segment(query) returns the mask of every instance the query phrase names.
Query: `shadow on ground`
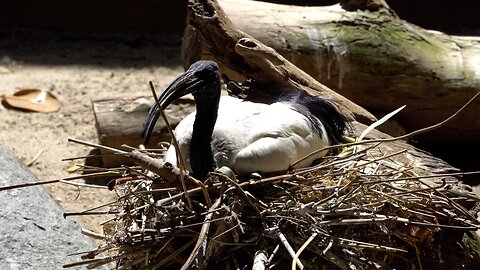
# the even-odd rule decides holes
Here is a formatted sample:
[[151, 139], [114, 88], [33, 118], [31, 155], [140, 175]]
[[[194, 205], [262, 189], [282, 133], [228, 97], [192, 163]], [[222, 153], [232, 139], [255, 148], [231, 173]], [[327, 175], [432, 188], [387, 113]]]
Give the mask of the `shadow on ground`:
[[0, 31], [0, 65], [12, 65], [25, 63], [43, 65], [95, 65], [109, 67], [163, 66], [168, 67], [173, 63], [178, 63], [179, 55], [179, 48], [181, 44], [181, 34], [166, 33], [162, 34], [121, 32], [117, 33], [56, 32], [39, 30], [23, 30], [19, 31]]

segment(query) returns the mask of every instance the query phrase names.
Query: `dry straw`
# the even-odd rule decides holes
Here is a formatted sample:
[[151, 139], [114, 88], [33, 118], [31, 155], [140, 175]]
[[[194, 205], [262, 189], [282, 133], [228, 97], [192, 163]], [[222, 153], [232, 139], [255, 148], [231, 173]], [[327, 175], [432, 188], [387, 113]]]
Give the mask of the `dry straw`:
[[[82, 261], [65, 267], [84, 264], [91, 268], [110, 263], [112, 268], [125, 269], [163, 269], [169, 266], [174, 269], [229, 267], [252, 265], [256, 252], [272, 254], [277, 244], [282, 247], [271, 259], [270, 265], [277, 265], [277, 269], [284, 269], [285, 265], [291, 265], [295, 268], [318, 269], [315, 265], [319, 263], [349, 270], [353, 265], [358, 269], [384, 268], [394, 265], [419, 265], [415, 250], [416, 246], [436, 246], [433, 239], [444, 231], [467, 232], [480, 228], [480, 224], [469, 210], [476, 200], [453, 176], [461, 173], [434, 175], [417, 175], [409, 164], [398, 164], [394, 157], [405, 152], [382, 153], [375, 147], [359, 147], [357, 152], [337, 157], [330, 157], [311, 167], [277, 176], [237, 181], [221, 173], [213, 173], [205, 182], [205, 187], [214, 203], [209, 206], [202, 192], [203, 188], [193, 184], [186, 184], [186, 191], [178, 184], [165, 181], [157, 175], [147, 178], [133, 169], [125, 170], [122, 179], [130, 176], [130, 181], [118, 180], [114, 188], [119, 196], [108, 211], [114, 216], [104, 224], [104, 244], [94, 251], [84, 254]], [[192, 207], [188, 206], [186, 192], [190, 196]], [[97, 207], [83, 213], [98, 211]], [[191, 177], [186, 175], [187, 183]]]

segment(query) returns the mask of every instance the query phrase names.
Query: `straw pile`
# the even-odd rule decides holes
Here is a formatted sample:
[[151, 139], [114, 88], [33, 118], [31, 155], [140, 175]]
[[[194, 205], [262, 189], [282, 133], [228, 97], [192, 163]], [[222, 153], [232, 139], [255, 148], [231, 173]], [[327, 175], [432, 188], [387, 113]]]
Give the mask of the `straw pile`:
[[[118, 200], [110, 211], [116, 215], [104, 224], [105, 243], [96, 250], [84, 255], [81, 263], [93, 268], [106, 264], [115, 269], [250, 269], [303, 269], [428, 269], [436, 267], [447, 269], [460, 261], [467, 269], [479, 262], [478, 253], [471, 256], [467, 254], [474, 242], [474, 231], [480, 227], [473, 209], [478, 200], [452, 174], [434, 175], [416, 175], [413, 166], [397, 162], [395, 156], [408, 154], [407, 150], [391, 153], [382, 152], [377, 143], [346, 147], [337, 155], [327, 157], [311, 167], [271, 177], [255, 175], [238, 181], [226, 168], [214, 173], [203, 183], [181, 174], [184, 181], [168, 182], [165, 178], [138, 167], [124, 167], [121, 178], [117, 179], [112, 187], [118, 194]], [[147, 155], [158, 157], [158, 153], [140, 149], [136, 154], [148, 159]]]

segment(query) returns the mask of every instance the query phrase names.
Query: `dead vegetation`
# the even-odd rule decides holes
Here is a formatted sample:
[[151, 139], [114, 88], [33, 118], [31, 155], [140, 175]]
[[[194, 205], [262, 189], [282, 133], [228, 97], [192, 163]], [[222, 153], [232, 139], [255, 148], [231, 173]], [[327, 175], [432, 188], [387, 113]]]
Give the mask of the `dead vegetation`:
[[[125, 167], [114, 171], [120, 176], [112, 187], [118, 195], [118, 200], [107, 207], [113, 216], [104, 223], [105, 241], [97, 250], [83, 254], [83, 261], [73, 265], [86, 264], [90, 269], [112, 262], [115, 269], [218, 269], [238, 269], [251, 268], [255, 259], [269, 258], [260, 265], [274, 269], [297, 268], [318, 269], [320, 265], [328, 269], [382, 269], [389, 268], [412, 269], [430, 269], [444, 260], [441, 268], [448, 269], [461, 262], [468, 268], [478, 264], [478, 250], [471, 251], [469, 245], [475, 241], [474, 231], [480, 228], [474, 207], [479, 200], [453, 176], [464, 173], [418, 175], [411, 164], [400, 164], [395, 157], [408, 151], [407, 149], [391, 153], [382, 151], [378, 143], [346, 147], [337, 155], [328, 157], [313, 166], [270, 177], [255, 176], [239, 180], [226, 169], [215, 172], [202, 184], [185, 174], [186, 190], [177, 182], [166, 181], [162, 176], [144, 171], [141, 167]], [[135, 157], [158, 156], [158, 152], [154, 153], [147, 150], [138, 150]], [[477, 252], [475, 256], [457, 255], [468, 251]], [[97, 207], [83, 213], [98, 211]]]

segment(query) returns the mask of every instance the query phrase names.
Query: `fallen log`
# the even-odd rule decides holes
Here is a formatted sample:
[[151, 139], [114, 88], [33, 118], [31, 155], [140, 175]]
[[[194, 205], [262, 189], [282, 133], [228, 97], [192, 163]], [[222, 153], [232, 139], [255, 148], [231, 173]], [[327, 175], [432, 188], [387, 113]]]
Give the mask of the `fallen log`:
[[[153, 96], [146, 94], [129, 94], [105, 98], [100, 98], [92, 100], [92, 106], [95, 119], [95, 124], [100, 144], [115, 148], [122, 148], [123, 144], [135, 147], [144, 142], [140, 135], [140, 131], [150, 108], [154, 101]], [[188, 114], [194, 110], [193, 104], [193, 100], [187, 97], [180, 100], [165, 110], [169, 118], [170, 124], [174, 127]], [[103, 155], [102, 159], [105, 167], [114, 167], [133, 163], [126, 156], [120, 155]], [[152, 137], [152, 145], [162, 141], [170, 141], [170, 136], [164, 122], [158, 121]]]
[[[405, 104], [407, 108], [399, 114], [397, 119], [409, 132], [441, 121], [452, 114], [475, 94], [480, 88], [480, 39], [452, 36], [423, 29], [397, 18], [394, 12], [379, 1], [342, 1], [342, 5], [322, 7], [299, 7], [245, 0], [224, 0], [219, 3], [232, 23], [227, 24], [219, 14], [217, 21], [207, 16], [191, 16], [194, 6], [190, 5], [190, 25], [198, 27], [201, 23], [210, 36], [206, 41], [201, 29], [186, 28], [183, 46], [183, 60], [186, 65], [200, 58], [216, 59], [224, 64], [222, 71], [232, 80], [245, 81], [247, 75], [259, 81], [265, 74], [254, 75], [259, 71], [251, 63], [231, 64], [251, 60], [258, 64], [267, 55], [259, 55], [267, 51], [251, 40], [250, 36], [275, 50], [285, 58], [323, 84], [358, 104], [381, 113], [391, 111]], [[464, 113], [460, 119], [451, 122], [440, 129], [428, 134], [428, 143], [473, 142], [480, 136], [480, 104], [478, 103]], [[274, 68], [285, 65], [282, 58], [274, 57], [281, 62], [276, 63], [270, 57], [265, 65]], [[216, 24], [227, 28], [226, 33], [232, 40], [220, 36], [215, 29]], [[276, 71], [276, 75], [292, 74], [284, 69]], [[224, 52], [236, 49], [235, 58]], [[246, 57], [247, 50], [255, 55], [260, 58]], [[241, 36], [247, 39], [234, 44]], [[365, 10], [347, 11], [362, 8], [362, 2]], [[202, 34], [203, 40], [197, 38]]]
[[[255, 39], [237, 29], [223, 12], [217, 12], [220, 8], [217, 2], [212, 1], [204, 5], [193, 2], [189, 2], [190, 23], [194, 26], [202, 26], [197, 29], [216, 59], [220, 65], [222, 73], [230, 80], [243, 83], [248, 79], [252, 82], [248, 86], [248, 99], [256, 101], [272, 101], [284, 91], [294, 88], [302, 90], [314, 95], [320, 95], [335, 102], [343, 113], [348, 117], [366, 123], [370, 123], [376, 119], [373, 115], [361, 107], [323, 85], [301, 70], [297, 68], [276, 52]], [[196, 49], [200, 47], [197, 36], [185, 37], [184, 45], [182, 49], [184, 62], [188, 65], [201, 57]], [[193, 28], [188, 28], [194, 33]], [[197, 16], [191, 16], [194, 12]]]

